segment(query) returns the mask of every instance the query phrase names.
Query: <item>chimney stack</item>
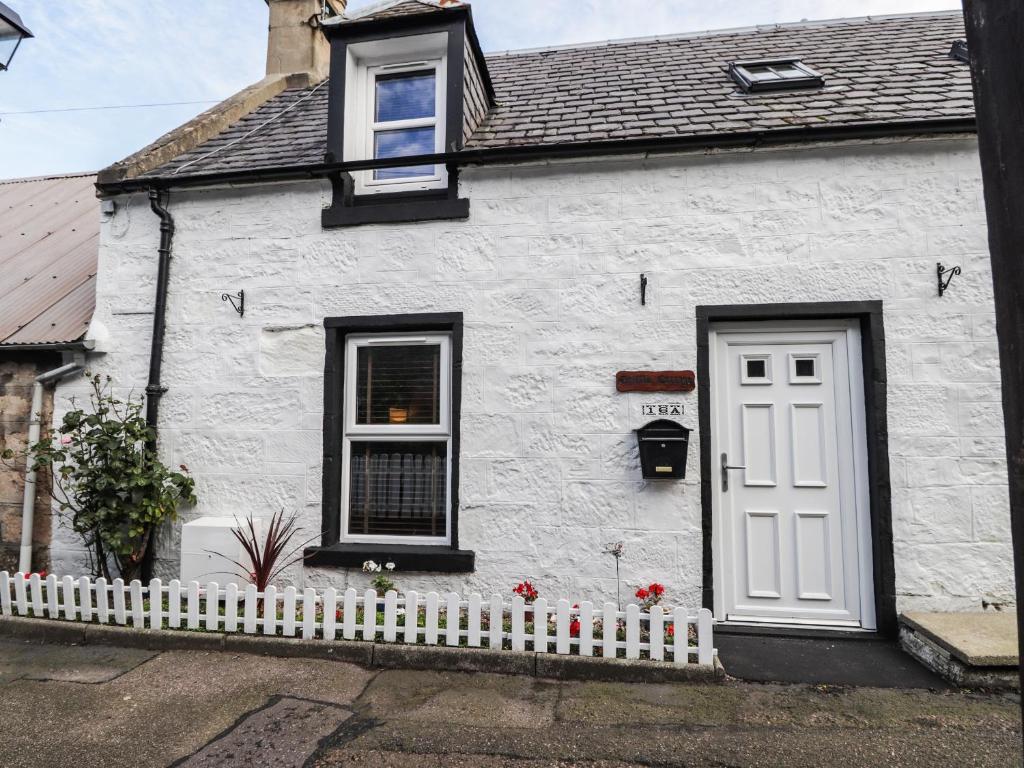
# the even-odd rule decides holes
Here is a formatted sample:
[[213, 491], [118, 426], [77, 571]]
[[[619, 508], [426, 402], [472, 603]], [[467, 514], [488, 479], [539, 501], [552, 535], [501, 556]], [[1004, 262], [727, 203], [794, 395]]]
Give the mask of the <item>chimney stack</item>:
[[347, 0], [267, 0], [270, 11], [266, 75], [309, 74], [313, 82], [323, 81], [329, 74], [329, 44], [319, 28], [319, 20], [326, 6], [336, 14], [344, 13]]

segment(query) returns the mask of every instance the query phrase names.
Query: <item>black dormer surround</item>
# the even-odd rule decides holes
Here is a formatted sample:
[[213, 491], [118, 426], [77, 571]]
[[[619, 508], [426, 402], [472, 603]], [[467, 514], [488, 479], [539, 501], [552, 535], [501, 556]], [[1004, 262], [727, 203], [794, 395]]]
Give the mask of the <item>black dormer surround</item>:
[[[445, 130], [445, 151], [456, 152], [463, 148], [464, 104], [467, 40], [480, 69], [489, 102], [493, 104], [493, 90], [473, 26], [469, 6], [456, 6], [442, 11], [323, 26], [331, 46], [326, 163], [345, 161], [344, 152], [348, 46], [352, 44], [439, 33], [447, 33], [447, 68]], [[344, 172], [332, 175], [333, 204], [322, 212], [322, 224], [325, 228], [375, 223], [469, 218], [469, 200], [458, 197], [458, 166], [447, 165], [447, 188], [366, 195], [355, 194], [355, 182], [351, 174]]]

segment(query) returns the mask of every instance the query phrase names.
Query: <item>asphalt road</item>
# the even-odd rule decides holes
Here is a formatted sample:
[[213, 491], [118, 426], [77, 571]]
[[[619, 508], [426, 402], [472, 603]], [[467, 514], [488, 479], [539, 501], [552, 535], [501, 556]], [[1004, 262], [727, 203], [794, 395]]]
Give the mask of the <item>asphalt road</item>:
[[242, 767], [341, 766], [470, 768], [564, 766], [614, 767], [633, 766], [1020, 766], [1020, 711], [1017, 697], [938, 691], [748, 683], [732, 680], [718, 685], [560, 682], [498, 675], [403, 671], [372, 672], [340, 662], [200, 652], [155, 653], [93, 646], [67, 647], [0, 642], [0, 764], [6, 768], [184, 766]]

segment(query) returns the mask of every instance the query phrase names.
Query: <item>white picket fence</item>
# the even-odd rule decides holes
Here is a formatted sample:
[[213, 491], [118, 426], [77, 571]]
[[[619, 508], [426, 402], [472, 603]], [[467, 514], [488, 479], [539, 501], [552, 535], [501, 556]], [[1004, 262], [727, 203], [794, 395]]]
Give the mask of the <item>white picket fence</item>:
[[323, 590], [269, 587], [261, 594], [253, 584], [240, 591], [237, 585], [209, 584], [150, 581], [148, 587], [137, 581], [79, 578], [1, 573], [0, 578], [0, 614], [138, 627], [235, 632], [291, 637], [356, 640], [376, 642], [457, 646], [618, 658], [714, 664], [713, 619], [707, 608], [690, 615], [682, 607], [668, 611], [657, 605], [645, 610], [632, 603], [622, 612], [612, 603], [580, 602], [578, 609], [562, 598], [551, 605], [542, 597], [530, 605], [517, 595], [509, 603], [496, 594], [485, 601], [479, 594], [468, 595], [407, 592], [404, 596], [389, 590], [381, 599], [374, 590]]

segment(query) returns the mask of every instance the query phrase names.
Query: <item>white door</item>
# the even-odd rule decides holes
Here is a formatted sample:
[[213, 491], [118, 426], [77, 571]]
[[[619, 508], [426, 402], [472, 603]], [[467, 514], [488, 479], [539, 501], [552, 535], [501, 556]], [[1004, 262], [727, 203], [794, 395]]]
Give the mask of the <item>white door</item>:
[[712, 329], [711, 388], [714, 521], [716, 576], [716, 616], [727, 621], [780, 623], [875, 628], [874, 616], [860, 334], [854, 321], [722, 324]]

